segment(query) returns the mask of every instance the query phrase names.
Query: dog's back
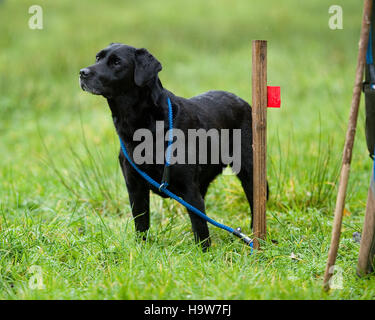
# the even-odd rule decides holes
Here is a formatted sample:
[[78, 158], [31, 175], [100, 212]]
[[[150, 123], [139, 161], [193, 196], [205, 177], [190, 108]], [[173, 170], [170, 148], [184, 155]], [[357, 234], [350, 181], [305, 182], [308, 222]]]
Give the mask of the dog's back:
[[[185, 100], [187, 102], [186, 106], [200, 118], [203, 127], [207, 128], [226, 129], [232, 129], [236, 128], [240, 129], [251, 128], [251, 106], [244, 100], [232, 93], [224, 91], [212, 90]], [[247, 126], [243, 126], [247, 123]]]

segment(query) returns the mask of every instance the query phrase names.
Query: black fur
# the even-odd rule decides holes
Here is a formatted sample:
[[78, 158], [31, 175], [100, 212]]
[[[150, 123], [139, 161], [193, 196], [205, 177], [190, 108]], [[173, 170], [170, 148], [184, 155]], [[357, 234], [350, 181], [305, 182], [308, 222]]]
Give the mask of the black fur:
[[[100, 51], [97, 55], [97, 60], [95, 64], [80, 71], [80, 82], [83, 90], [104, 96], [107, 100], [112, 113], [113, 121], [117, 132], [124, 142], [129, 154], [132, 155], [135, 147], [138, 143], [133, 141], [133, 133], [139, 128], [147, 128], [152, 131], [155, 138], [155, 124], [157, 120], [165, 122], [165, 130], [168, 130], [168, 108], [166, 102], [167, 96], [171, 99], [174, 117], [174, 127], [182, 130], [186, 135], [188, 129], [241, 129], [241, 169], [237, 176], [241, 182], [252, 211], [253, 206], [252, 159], [252, 127], [251, 108], [248, 103], [233, 94], [222, 91], [210, 91], [195, 97], [188, 99], [176, 96], [168, 90], [164, 89], [157, 74], [162, 68], [160, 62], [145, 49], [138, 49], [126, 45], [115, 43]], [[171, 178], [169, 190], [200, 210], [205, 212], [204, 198], [210, 183], [224, 168], [224, 164], [211, 164], [176, 164], [171, 166]], [[149, 228], [149, 194], [150, 190], [165, 198], [163, 193], [149, 185], [128, 163], [120, 150], [119, 161], [125, 179], [134, 218], [136, 231], [142, 233], [143, 237]], [[196, 241], [202, 244], [203, 249], [207, 249], [210, 245], [209, 232], [207, 222], [189, 211], [193, 231]], [[161, 164], [143, 165], [138, 166], [155, 180], [161, 182], [164, 166]]]

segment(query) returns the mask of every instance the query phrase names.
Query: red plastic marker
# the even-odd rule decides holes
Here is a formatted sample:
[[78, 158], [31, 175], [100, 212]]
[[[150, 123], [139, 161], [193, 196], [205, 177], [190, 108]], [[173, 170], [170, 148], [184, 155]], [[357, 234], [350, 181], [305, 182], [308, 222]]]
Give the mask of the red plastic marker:
[[280, 86], [267, 86], [267, 107], [272, 108], [280, 108], [281, 104], [280, 90]]

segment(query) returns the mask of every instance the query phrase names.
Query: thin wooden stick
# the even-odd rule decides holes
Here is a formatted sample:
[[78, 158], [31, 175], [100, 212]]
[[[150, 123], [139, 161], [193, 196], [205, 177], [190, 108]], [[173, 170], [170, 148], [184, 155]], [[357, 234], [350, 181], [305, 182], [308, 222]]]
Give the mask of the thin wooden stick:
[[362, 25], [359, 44], [359, 49], [355, 81], [352, 98], [350, 114], [342, 160], [342, 165], [334, 218], [331, 243], [328, 255], [327, 263], [324, 278], [324, 289], [329, 290], [329, 281], [333, 274], [333, 266], [335, 265], [340, 238], [343, 213], [345, 202], [348, 181], [352, 156], [352, 152], [356, 130], [359, 106], [361, 93], [366, 52], [368, 42], [370, 25], [372, 8], [372, 0], [365, 0], [364, 3]]
[[253, 192], [254, 210], [253, 217], [254, 221], [253, 225], [254, 229], [254, 247], [259, 249], [259, 243], [258, 239], [265, 239], [266, 233], [266, 210], [267, 192], [266, 169], [266, 148], [267, 138], [266, 134], [267, 124], [267, 41], [261, 40], [255, 40], [252, 44], [252, 105], [253, 159]]

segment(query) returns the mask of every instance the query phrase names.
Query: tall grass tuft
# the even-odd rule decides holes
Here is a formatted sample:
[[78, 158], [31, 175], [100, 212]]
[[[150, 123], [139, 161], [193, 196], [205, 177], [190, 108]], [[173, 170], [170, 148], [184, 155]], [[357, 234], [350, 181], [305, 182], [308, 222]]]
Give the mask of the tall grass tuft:
[[89, 204], [95, 211], [101, 214], [106, 213], [122, 214], [123, 206], [123, 202], [128, 200], [126, 196], [122, 197], [119, 193], [126, 195], [126, 191], [122, 176], [119, 169], [116, 152], [105, 156], [104, 152], [108, 152], [108, 146], [101, 148], [90, 144], [87, 140], [82, 126], [82, 134], [80, 143], [74, 145], [69, 141], [67, 142], [68, 150], [64, 152], [66, 161], [57, 164], [47, 146], [43, 143], [45, 150], [45, 156], [42, 160], [43, 165], [47, 166], [60, 182], [72, 197], [76, 201]]
[[[300, 143], [295, 141], [292, 135], [288, 140], [286, 144], [282, 147], [278, 133], [277, 136], [277, 153], [270, 152], [268, 161], [269, 165], [269, 180], [271, 192], [271, 196], [270, 207], [279, 210], [288, 210], [291, 208], [296, 208], [304, 211], [310, 208], [320, 209], [326, 212], [331, 210], [334, 203], [336, 186], [338, 179], [339, 170], [341, 161], [341, 155], [333, 152], [334, 139], [329, 137], [324, 142], [321, 132], [320, 132], [316, 150], [310, 147], [298, 145]], [[293, 154], [290, 150], [294, 150]]]

